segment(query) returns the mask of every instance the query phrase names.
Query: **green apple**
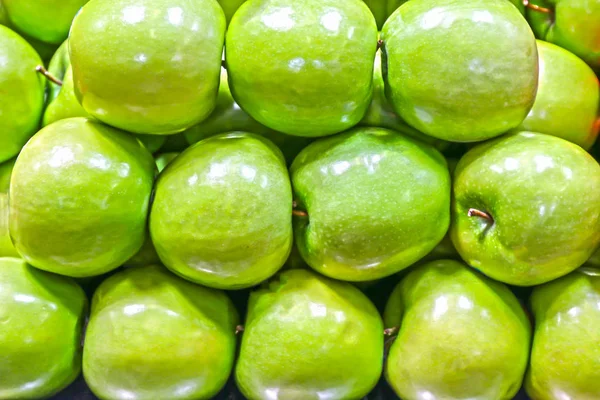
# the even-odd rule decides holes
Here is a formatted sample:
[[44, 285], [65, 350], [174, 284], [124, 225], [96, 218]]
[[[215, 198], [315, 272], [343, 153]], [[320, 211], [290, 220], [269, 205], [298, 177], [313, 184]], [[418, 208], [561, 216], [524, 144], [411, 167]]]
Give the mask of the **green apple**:
[[229, 87], [228, 80], [227, 70], [222, 67], [220, 84], [217, 99], [217, 104], [213, 112], [206, 120], [195, 126], [190, 128], [184, 132], [186, 139], [191, 145], [205, 138], [221, 133], [225, 133], [235, 131], [241, 131], [253, 133], [263, 136], [275, 143], [281, 150], [288, 164], [290, 164], [299, 152], [310, 143], [310, 139], [296, 136], [287, 135], [270, 129], [259, 123], [247, 114], [234, 100]]
[[381, 52], [377, 51], [374, 64], [373, 77], [373, 96], [369, 107], [359, 125], [366, 126], [379, 127], [391, 129], [420, 140], [432, 145], [441, 151], [447, 148], [450, 143], [424, 134], [413, 128], [400, 119], [385, 95], [385, 89], [381, 66]]
[[363, 0], [368, 6], [373, 14], [376, 20], [378, 29], [381, 29], [389, 16], [401, 5], [405, 3], [408, 0]]
[[[63, 85], [50, 81], [48, 82], [49, 88], [46, 108], [44, 113], [42, 125], [45, 126], [62, 119], [78, 117], [85, 117], [92, 118], [83, 108], [77, 99], [74, 91], [72, 69], [69, 56], [68, 47], [68, 43], [66, 40], [58, 49], [52, 58], [49, 65], [48, 72], [54, 77], [61, 81]], [[163, 145], [167, 139], [164, 135], [157, 135], [137, 134], [136, 136], [146, 147], [151, 154], [158, 151]]]
[[600, 166], [587, 152], [577, 145], [556, 137], [537, 133], [522, 132], [505, 136], [474, 147], [460, 161], [454, 174], [453, 219], [450, 231], [454, 245], [461, 256], [468, 264], [494, 279], [514, 285], [525, 286], [537, 285], [565, 275], [583, 264], [600, 245]]
[[101, 399], [210, 399], [224, 386], [233, 367], [236, 343], [235, 332], [238, 321], [237, 313], [230, 299], [222, 292], [192, 284], [171, 274], [162, 267], [152, 265], [127, 269], [108, 278], [97, 288], [92, 301], [91, 314], [86, 334], [83, 358], [83, 371], [86, 382], [94, 393]]
[[518, 129], [522, 130], [533, 131], [557, 136], [589, 149], [595, 141], [600, 129], [600, 120], [597, 116], [598, 107], [600, 99], [600, 87], [596, 76], [589, 66], [575, 55], [553, 44], [537, 40], [540, 67], [538, 92], [533, 107]]
[[69, 38], [69, 49], [72, 65], [75, 94], [85, 110], [94, 117], [108, 124], [133, 133], [156, 134], [168, 134], [182, 131], [206, 118], [215, 106], [225, 31], [225, 16], [216, 0], [181, 0], [174, 3], [168, 0], [91, 0], [81, 10], [74, 19]]
[[409, 266], [430, 252], [444, 236], [448, 228], [450, 216], [450, 175], [445, 161], [441, 154], [431, 146], [395, 132], [380, 128], [357, 128], [342, 134], [316, 141], [303, 150], [293, 163], [290, 171], [299, 214], [295, 219], [295, 240], [305, 261], [320, 273], [336, 279], [352, 281], [368, 281], [391, 275]]
[[538, 59], [534, 35], [520, 12], [509, 1], [483, 0], [464, 2], [453, 0], [421, 0], [407, 2], [395, 11], [384, 25], [381, 36], [383, 43], [383, 72], [387, 95], [400, 117], [419, 131], [441, 139], [458, 142], [472, 142], [492, 138], [518, 126], [526, 116], [534, 102], [538, 77]]
[[597, 399], [600, 392], [600, 314], [600, 270], [592, 267], [584, 267], [562, 278], [534, 288], [530, 301], [536, 327], [533, 342], [530, 365], [525, 383], [526, 391], [532, 399], [541, 400], [567, 399], [588, 400]]
[[151, 156], [141, 143], [127, 133], [84, 118], [73, 118], [59, 121], [44, 128], [29, 141], [17, 159], [12, 176], [9, 195], [10, 216], [9, 227], [16, 248], [26, 261], [38, 268], [74, 277], [98, 275], [116, 268], [136, 253], [144, 242], [147, 215], [156, 167]]
[[231, 20], [231, 19], [237, 10], [246, 0], [217, 0], [223, 9], [228, 25]]
[[600, 0], [529, 0], [530, 5], [526, 10], [526, 16], [537, 37], [543, 40], [553, 43], [570, 51], [582, 59], [593, 68], [600, 69], [600, 12]]
[[205, 286], [227, 289], [238, 289], [255, 285], [273, 275], [284, 263], [289, 255], [292, 243], [292, 194], [288, 175], [282, 154], [275, 145], [260, 136], [241, 132], [235, 132], [210, 137], [195, 144], [182, 153], [163, 170], [156, 183], [154, 200], [150, 216], [150, 231], [153, 243], [164, 265], [177, 274]]
[[0, 163], [16, 156], [27, 141], [36, 131], [39, 125], [44, 105], [45, 79], [36, 72], [36, 67], [43, 64], [40, 57], [28, 43], [16, 33], [10, 29], [0, 25], [0, 85], [1, 89], [0, 102], [0, 129]]
[[298, 136], [314, 137], [328, 135], [346, 130], [359, 122], [367, 109], [372, 95], [372, 77], [373, 61], [377, 46], [377, 25], [367, 6], [360, 0], [308, 0], [297, 2], [286, 0], [251, 0], [244, 3], [234, 15], [226, 35], [226, 60], [232, 94], [239, 105], [251, 116], [264, 125], [277, 131]]
[[37, 399], [51, 396], [68, 385], [78, 376], [81, 369], [81, 349], [80, 342], [82, 329], [87, 307], [87, 300], [84, 292], [73, 280], [33, 268], [20, 259], [12, 258], [0, 258], [0, 322], [2, 326], [0, 330], [0, 399]]
[[235, 372], [236, 384], [248, 400], [277, 399], [302, 400], [315, 399], [361, 399], [376, 385], [381, 373], [383, 357], [383, 325], [378, 311], [366, 296], [352, 284], [331, 280], [304, 269], [293, 269], [281, 273], [272, 281], [250, 294], [245, 330], [243, 334], [240, 353]]
[[460, 262], [449, 260], [440, 260], [423, 265], [410, 272], [394, 289], [385, 308], [384, 321], [386, 327], [398, 329], [398, 334], [390, 348], [386, 363], [385, 377], [399, 397], [406, 399], [513, 399], [520, 387], [527, 366], [531, 337], [531, 327], [526, 315], [518, 300], [506, 286], [483, 276]]
[[24, 33], [29, 36], [40, 41], [55, 44], [60, 44], [67, 38], [72, 21], [76, 14], [82, 6], [86, 4], [89, 0], [0, 0], [3, 4], [8, 19], [17, 30]]

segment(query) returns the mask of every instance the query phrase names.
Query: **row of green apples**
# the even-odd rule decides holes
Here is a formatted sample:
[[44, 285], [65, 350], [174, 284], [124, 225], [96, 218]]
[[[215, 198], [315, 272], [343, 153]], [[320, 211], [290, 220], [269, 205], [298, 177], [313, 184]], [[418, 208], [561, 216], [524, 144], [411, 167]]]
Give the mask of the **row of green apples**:
[[[343, 131], [359, 123], [368, 109], [373, 93], [373, 61], [378, 46], [383, 46], [382, 69], [386, 90], [392, 109], [412, 127], [434, 138], [463, 142], [482, 141], [518, 127], [531, 110], [538, 86], [538, 57], [533, 33], [518, 9], [509, 2], [479, 0], [469, 5], [423, 0], [406, 2], [386, 21], [379, 42], [375, 19], [365, 4], [357, 0], [331, 3], [307, 0], [288, 4], [284, 1], [248, 1], [236, 12], [225, 36], [225, 19], [222, 9], [212, 0], [179, 4], [164, 0], [150, 0], [139, 6], [126, 0], [90, 1], [80, 10], [71, 27], [68, 51], [72, 63], [71, 80], [73, 95], [88, 114], [107, 124], [137, 134], [170, 134], [183, 131], [207, 119], [216, 106], [223, 46], [231, 91], [238, 104], [255, 120], [276, 131], [297, 136], [325, 136]], [[2, 120], [0, 160], [10, 159], [36, 130], [43, 107], [44, 82], [31, 71], [41, 62], [32, 53], [6, 45], [6, 53], [22, 62], [7, 63], [2, 75], [8, 82], [1, 110], [12, 118]], [[597, 107], [592, 98], [580, 112], [586, 116], [579, 124], [591, 136], [589, 109]], [[10, 0], [4, 4], [10, 21], [17, 21], [18, 7]], [[587, 15], [597, 19], [597, 13], [591, 5]], [[585, 146], [591, 142], [588, 138], [577, 142]], [[590, 78], [586, 76], [581, 85], [589, 85]], [[544, 112], [535, 115], [543, 120]]]
[[[534, 31], [539, 38], [553, 42], [575, 53], [595, 68], [600, 67], [597, 44], [593, 41], [597, 31], [593, 30], [600, 24], [597, 3], [578, 0], [524, 0], [510, 0], [529, 21]], [[30, 41], [43, 56], [49, 58], [59, 44], [66, 39], [71, 22], [79, 8], [86, 4], [89, 0], [71, 0], [67, 2], [52, 0], [1, 0], [0, 5], [0, 23], [10, 26]], [[378, 29], [381, 29], [390, 15], [408, 0], [365, 0], [376, 20]], [[228, 24], [238, 8], [247, 0], [218, 0]]]
[[286, 269], [250, 293], [244, 325], [239, 325], [238, 312], [225, 292], [196, 285], [174, 275], [160, 265], [129, 267], [106, 278], [94, 292], [88, 318], [88, 301], [84, 292], [72, 279], [36, 269], [17, 258], [0, 258], [0, 313], [1, 329], [0, 399], [45, 398], [63, 389], [82, 372], [88, 385], [99, 399], [211, 399], [222, 389], [235, 366], [235, 382], [247, 400], [290, 399], [361, 399], [376, 385], [383, 371], [387, 382], [401, 399], [512, 399], [523, 383], [532, 400], [596, 399], [600, 390], [600, 270], [586, 266], [554, 281], [535, 287], [530, 300], [531, 322], [527, 311], [506, 285], [492, 280], [458, 261], [445, 259], [417, 264], [394, 287], [382, 317], [366, 295], [350, 283], [333, 280], [306, 269]]

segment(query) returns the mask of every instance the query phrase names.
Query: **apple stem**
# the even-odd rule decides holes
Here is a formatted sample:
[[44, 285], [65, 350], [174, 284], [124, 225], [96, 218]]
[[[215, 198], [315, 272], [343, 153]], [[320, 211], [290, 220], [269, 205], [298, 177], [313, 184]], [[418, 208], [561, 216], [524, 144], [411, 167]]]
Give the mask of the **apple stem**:
[[293, 205], [292, 215], [294, 216], [303, 217], [307, 217], [308, 215], [309, 214], [305, 211], [301, 210], [297, 210], [298, 205], [296, 201], [293, 201], [292, 205]]
[[522, 4], [526, 7], [535, 11], [541, 12], [544, 13], [552, 13], [552, 10], [548, 8], [539, 6], [535, 4], [530, 3], [530, 1], [528, 0], [522, 0]]
[[243, 325], [237, 325], [235, 329], [235, 334], [237, 335], [243, 332], [244, 332], [245, 329]]
[[54, 83], [62, 87], [63, 83], [60, 79], [59, 79], [54, 76], [41, 65], [37, 65], [36, 70], [37, 72], [42, 74], [43, 75], [49, 80]]
[[468, 211], [467, 215], [470, 217], [476, 216], [487, 220], [492, 223], [494, 222], [492, 216], [488, 213], [477, 209], [471, 208]]
[[377, 44], [377, 50], [379, 50], [382, 46], [384, 42], [382, 41], [384, 40], [378, 39]]
[[384, 335], [387, 336], [391, 336], [399, 332], [399, 327], [395, 326], [397, 327], [388, 328], [384, 329]]

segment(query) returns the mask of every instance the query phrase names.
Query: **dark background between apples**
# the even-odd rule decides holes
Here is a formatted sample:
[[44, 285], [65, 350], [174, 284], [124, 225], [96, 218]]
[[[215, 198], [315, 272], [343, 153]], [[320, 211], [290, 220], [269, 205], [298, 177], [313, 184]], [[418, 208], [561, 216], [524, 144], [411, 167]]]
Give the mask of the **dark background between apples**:
[[[398, 283], [399, 278], [393, 276], [382, 280], [375, 285], [364, 290], [365, 294], [371, 299], [378, 309], [381, 314], [394, 287]], [[85, 382], [84, 378], [80, 375], [71, 385], [50, 399], [51, 400], [96, 400], [98, 399], [91, 391]], [[399, 399], [384, 380], [386, 379], [382, 376], [379, 383], [370, 394], [362, 400], [399, 400]], [[246, 400], [244, 396], [240, 393], [236, 386], [232, 374], [229, 381], [221, 391], [215, 398], [215, 400]], [[233, 301], [240, 315], [245, 315], [248, 298], [252, 288], [243, 290], [227, 292], [230, 297]], [[96, 288], [106, 277], [120, 271], [121, 267], [107, 275], [103, 275], [92, 280], [88, 284], [83, 287], [88, 297], [91, 298]], [[528, 299], [532, 289], [528, 287], [510, 287], [522, 304], [528, 304]], [[522, 389], [513, 400], [530, 400], [523, 389]]]

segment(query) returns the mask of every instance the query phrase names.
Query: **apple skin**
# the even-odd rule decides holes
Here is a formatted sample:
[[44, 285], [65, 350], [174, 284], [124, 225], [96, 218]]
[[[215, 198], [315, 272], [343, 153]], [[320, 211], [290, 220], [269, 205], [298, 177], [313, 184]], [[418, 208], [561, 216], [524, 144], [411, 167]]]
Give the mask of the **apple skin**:
[[600, 269], [600, 249], [597, 249], [592, 255], [586, 262], [585, 264], [591, 266], [596, 267]]
[[526, 8], [526, 17], [537, 37], [541, 39], [555, 44], [568, 50], [582, 59], [596, 70], [600, 70], [600, 1], [596, 0], [530, 0], [530, 3], [539, 6], [553, 10], [549, 13], [537, 11], [530, 8]]
[[[216, 0], [91, 0], [77, 15], [73, 22], [69, 38], [69, 51], [72, 65], [75, 94], [85, 110], [94, 117], [105, 123], [130, 132], [148, 134], [170, 134], [182, 131], [206, 118], [214, 108], [218, 87], [225, 27], [225, 17]], [[146, 40], [153, 35], [157, 35], [153, 40]]]
[[310, 143], [311, 139], [302, 137], [287, 135], [273, 130], [261, 124], [248, 115], [234, 100], [229, 87], [227, 70], [222, 68], [216, 107], [208, 118], [199, 124], [192, 127], [185, 131], [184, 135], [187, 141], [192, 144], [206, 138], [217, 134], [238, 131], [248, 132], [260, 135], [268, 139], [278, 146], [282, 152], [288, 166], [300, 151]]
[[372, 89], [372, 68], [377, 45], [377, 29], [375, 20], [368, 8], [361, 0], [308, 0], [300, 2], [291, 2], [287, 0], [258, 0], [244, 3], [235, 14], [229, 26], [226, 37], [226, 60], [231, 91], [237, 103], [252, 117], [262, 124], [277, 131], [292, 135], [310, 137], [326, 136], [348, 129], [358, 123], [363, 116], [370, 102]]
[[379, 31], [383, 26], [388, 17], [400, 6], [408, 0], [364, 0], [364, 1], [370, 9], [374, 16], [376, 20]]
[[81, 369], [81, 348], [80, 341], [83, 324], [87, 310], [87, 299], [82, 289], [71, 279], [35, 269], [18, 258], [0, 258], [0, 319], [3, 323], [0, 332], [0, 352], [2, 359], [0, 366], [0, 399], [29, 399], [46, 398], [66, 387], [78, 376]]
[[[514, 294], [504, 285], [480, 274], [460, 262], [451, 260], [441, 260], [424, 264], [411, 271], [394, 289], [385, 308], [384, 323], [387, 328], [399, 327], [399, 332], [391, 346], [386, 363], [385, 377], [399, 397], [406, 399], [513, 399], [520, 387], [527, 366], [531, 337], [531, 326], [523, 309]], [[431, 394], [425, 398], [423, 390]]]
[[153, 243], [164, 265], [177, 274], [189, 280], [206, 286], [224, 289], [239, 289], [257, 284], [275, 274], [288, 258], [292, 244], [292, 195], [290, 182], [282, 155], [275, 145], [260, 136], [241, 132], [235, 132], [210, 137], [191, 146], [168, 165], [158, 177], [150, 218], [150, 231]]
[[385, 88], [381, 66], [381, 52], [377, 51], [374, 63], [373, 78], [373, 94], [371, 102], [363, 118], [358, 125], [363, 126], [380, 127], [394, 130], [434, 146], [439, 150], [442, 151], [449, 147], [450, 143], [424, 134], [413, 128], [400, 119], [385, 95]]
[[570, 52], [550, 43], [539, 40], [537, 41], [540, 69], [538, 90], [534, 104], [529, 113], [518, 129], [554, 135], [575, 143], [587, 150], [593, 145], [600, 129], [600, 121], [597, 115], [600, 98], [600, 88], [597, 77], [587, 64]]
[[231, 20], [231, 19], [237, 10], [246, 0], [218, 0], [218, 1], [224, 12], [226, 19], [228, 25]]
[[0, 57], [3, 61], [0, 65], [0, 85], [2, 89], [2, 96], [0, 96], [0, 115], [9, 116], [0, 119], [0, 163], [16, 156], [27, 141], [36, 131], [39, 125], [44, 105], [45, 79], [36, 72], [36, 67], [43, 64], [39, 56], [31, 46], [15, 32], [4, 26], [0, 26]]
[[307, 211], [308, 217], [300, 216], [294, 218], [295, 240], [302, 256], [310, 267], [325, 275], [337, 279], [351, 281], [368, 281], [391, 275], [409, 266], [426, 255], [442, 240], [449, 226], [450, 214], [450, 176], [444, 157], [431, 146], [395, 132], [381, 128], [356, 128], [339, 135], [318, 140], [304, 149], [294, 161], [290, 170], [298, 209]]
[[328, 279], [308, 270], [292, 269], [281, 273], [274, 279], [250, 294], [245, 329], [243, 334], [240, 353], [235, 372], [236, 383], [245, 397], [250, 400], [275, 399], [361, 399], [376, 385], [381, 373], [383, 357], [383, 325], [378, 311], [367, 297], [351, 284]]
[[[86, 112], [78, 101], [75, 95], [74, 90], [73, 78], [68, 49], [68, 41], [65, 41], [57, 50], [50, 62], [48, 69], [49, 73], [63, 82], [62, 86], [48, 81], [49, 88], [46, 103], [46, 107], [43, 117], [42, 126], [46, 126], [54, 122], [64, 119], [78, 117], [82, 117], [93, 118]], [[137, 134], [136, 136], [146, 147], [151, 154], [157, 151], [163, 146], [168, 137], [162, 135], [153, 135]]]
[[82, 107], [75, 96], [73, 82], [72, 69], [70, 63], [68, 52], [68, 43], [66, 40], [58, 49], [50, 62], [48, 69], [49, 73], [63, 82], [62, 86], [56, 84], [48, 80], [49, 88], [46, 107], [43, 117], [42, 126], [46, 126], [59, 120], [76, 117], [89, 117], [89, 115]]
[[235, 328], [238, 322], [237, 311], [225, 293], [193, 284], [173, 275], [160, 266], [151, 266], [129, 268], [106, 279], [95, 292], [84, 345], [83, 371], [86, 382], [95, 394], [102, 399], [123, 399], [126, 393], [137, 400], [152, 399], [211, 399], [225, 384], [233, 366], [236, 345]]
[[[381, 30], [384, 24], [391, 14], [399, 7], [403, 4], [409, 0], [363, 0], [368, 6], [373, 14], [376, 20], [378, 29]], [[521, 0], [510, 0], [519, 10], [524, 15], [524, 6]]]
[[[152, 242], [150, 235], [148, 233], [145, 241], [139, 251], [126, 262], [123, 265], [127, 267], [140, 266], [144, 266], [162, 263]], [[162, 153], [162, 154], [155, 156], [155, 161], [159, 173], [174, 159], [180, 154], [178, 153]], [[159, 137], [163, 137], [165, 136], [147, 135], [143, 136]]]
[[518, 126], [526, 116], [534, 102], [538, 77], [538, 59], [534, 35], [520, 12], [509, 1], [481, 0], [475, 3], [450, 0], [423, 0], [407, 2], [395, 11], [385, 24], [381, 33], [383, 54], [382, 63], [387, 96], [400, 117], [417, 130], [437, 138], [457, 142], [473, 142], [492, 138]]
[[[508, 135], [476, 146], [461, 159], [456, 169], [453, 191], [453, 220], [450, 230], [452, 240], [461, 257], [470, 265], [496, 280], [519, 286], [537, 285], [565, 275], [583, 264], [600, 245], [600, 166], [587, 152], [577, 145], [556, 137], [537, 133], [522, 132]], [[478, 216], [467, 216], [470, 208], [488, 212], [494, 222]]]
[[16, 159], [12, 159], [1, 164], [0, 165], [0, 257], [20, 257], [19, 253], [16, 250], [10, 238], [8, 226], [9, 215], [8, 198], [8, 193], [12, 171], [13, 170]]
[[84, 118], [73, 118], [59, 121], [40, 130], [23, 149], [14, 165], [9, 194], [10, 217], [9, 228], [16, 248], [26, 261], [37, 268], [74, 277], [82, 277], [98, 275], [116, 268], [136, 253], [144, 243], [147, 215], [156, 167], [153, 159], [143, 145], [129, 134]]
[[16, 28], [20, 32], [40, 41], [58, 45], [67, 38], [72, 21], [79, 9], [86, 4], [89, 0], [1, 0], [7, 16], [10, 21]]
[[571, 399], [584, 400], [597, 399], [600, 392], [600, 329], [600, 269], [585, 266], [564, 277], [534, 288], [530, 301], [536, 327], [533, 342], [530, 365], [525, 382], [525, 388], [530, 397], [537, 400]]

